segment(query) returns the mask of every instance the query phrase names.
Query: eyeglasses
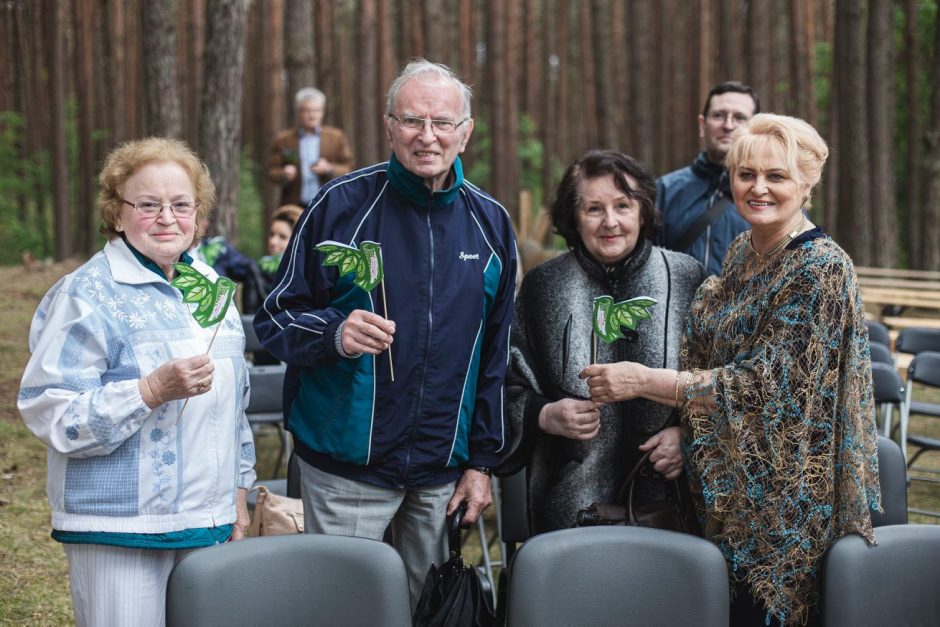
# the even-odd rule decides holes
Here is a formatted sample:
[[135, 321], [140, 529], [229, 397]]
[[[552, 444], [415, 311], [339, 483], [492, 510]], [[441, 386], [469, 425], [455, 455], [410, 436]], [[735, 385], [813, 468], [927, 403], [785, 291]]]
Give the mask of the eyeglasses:
[[162, 203], [152, 200], [144, 200], [134, 203], [122, 198], [122, 202], [134, 208], [141, 216], [148, 218], [155, 218], [162, 213], [164, 208], [169, 208], [172, 214], [178, 218], [187, 218], [192, 217], [195, 213], [197, 205], [194, 201], [177, 201], [170, 203]]
[[451, 120], [428, 119], [415, 116], [396, 116], [392, 114], [387, 114], [388, 117], [396, 121], [402, 129], [412, 132], [422, 132], [426, 124], [430, 124], [432, 131], [435, 135], [450, 135], [454, 133], [457, 128], [469, 120], [469, 117], [459, 122], [455, 122]]
[[733, 127], [747, 124], [750, 118], [743, 114], [739, 113], [727, 112], [718, 110], [708, 112], [707, 120], [711, 123], [716, 124], [723, 124], [730, 116]]

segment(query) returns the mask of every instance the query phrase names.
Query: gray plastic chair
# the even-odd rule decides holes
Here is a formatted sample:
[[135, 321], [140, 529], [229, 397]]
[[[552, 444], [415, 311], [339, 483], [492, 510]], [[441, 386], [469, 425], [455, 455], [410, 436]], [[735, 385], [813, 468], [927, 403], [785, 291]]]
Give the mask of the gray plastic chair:
[[871, 366], [873, 383], [873, 394], [875, 402], [881, 406], [882, 418], [882, 434], [891, 438], [893, 417], [896, 409], [899, 415], [899, 420], [902, 424], [902, 430], [906, 430], [906, 424], [904, 424], [906, 398], [904, 385], [899, 374], [893, 365], [883, 363], [873, 362]]
[[852, 535], [841, 538], [830, 549], [824, 561], [822, 606], [825, 625], [842, 627], [896, 625], [940, 625], [940, 595], [936, 594], [940, 577], [940, 525], [895, 525], [875, 529], [876, 546], [869, 546], [861, 536]]
[[871, 363], [881, 363], [891, 365], [893, 366], [895, 362], [894, 357], [887, 345], [875, 342], [870, 343], [870, 346]]
[[509, 586], [508, 625], [512, 627], [555, 625], [687, 625], [727, 627], [729, 618], [729, 587], [726, 563], [717, 547], [704, 539], [695, 536], [649, 528], [612, 526], [568, 529], [534, 536], [520, 548], [514, 560]]
[[873, 320], [866, 320], [866, 325], [868, 329], [870, 343], [878, 343], [890, 348], [891, 344], [891, 340], [889, 330], [883, 323]]
[[292, 625], [411, 625], [410, 597], [405, 567], [398, 553], [388, 545], [371, 539], [317, 534], [298, 534], [253, 538], [196, 551], [180, 561], [172, 572], [168, 583], [166, 619], [169, 627]]
[[283, 460], [289, 456], [291, 451], [291, 445], [290, 436], [283, 426], [284, 419], [283, 412], [283, 384], [287, 366], [281, 365], [249, 366], [249, 378], [251, 389], [249, 404], [246, 410], [248, 420], [253, 428], [258, 425], [269, 425], [277, 428], [281, 443], [281, 447], [275, 467], [275, 478], [282, 464]]
[[927, 328], [923, 327], [910, 327], [901, 330], [895, 343], [895, 349], [896, 351], [915, 355], [925, 351], [940, 351], [940, 329]]
[[879, 527], [908, 523], [907, 494], [907, 469], [901, 449], [895, 442], [883, 436], [878, 436], [877, 443], [877, 450], [879, 469], [879, 477], [882, 499], [883, 513], [871, 512], [872, 526]]

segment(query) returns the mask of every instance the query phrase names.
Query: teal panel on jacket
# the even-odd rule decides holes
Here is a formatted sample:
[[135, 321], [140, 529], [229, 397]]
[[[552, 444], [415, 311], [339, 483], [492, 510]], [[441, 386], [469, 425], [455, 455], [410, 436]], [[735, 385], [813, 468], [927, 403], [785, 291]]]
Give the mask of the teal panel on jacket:
[[474, 344], [470, 362], [464, 383], [457, 427], [454, 443], [448, 466], [453, 467], [462, 465], [469, 460], [469, 431], [472, 421], [475, 407], [476, 395], [476, 385], [478, 380], [480, 364], [480, 358], [487, 319], [493, 307], [498, 290], [502, 268], [499, 258], [492, 254], [484, 271], [484, 300], [483, 315]]
[[[357, 358], [341, 358], [334, 364], [303, 370], [300, 375], [300, 385], [292, 406], [289, 421], [290, 428], [303, 443], [313, 450], [324, 453], [339, 461], [363, 465], [369, 463], [375, 392], [374, 357], [367, 353]], [[371, 295], [353, 284], [353, 273], [339, 278], [334, 290], [338, 295], [329, 305], [347, 314], [357, 309], [374, 312]]]

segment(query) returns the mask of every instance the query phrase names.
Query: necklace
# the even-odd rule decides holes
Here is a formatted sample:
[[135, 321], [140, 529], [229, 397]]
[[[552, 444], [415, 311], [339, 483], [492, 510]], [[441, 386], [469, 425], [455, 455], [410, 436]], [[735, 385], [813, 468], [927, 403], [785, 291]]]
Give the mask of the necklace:
[[801, 222], [794, 230], [784, 236], [781, 240], [765, 253], [761, 254], [753, 247], [752, 241], [753, 233], [749, 233], [748, 244], [751, 252], [760, 259], [765, 259], [771, 257], [782, 249], [801, 233], [807, 221], [806, 217], [804, 214]]

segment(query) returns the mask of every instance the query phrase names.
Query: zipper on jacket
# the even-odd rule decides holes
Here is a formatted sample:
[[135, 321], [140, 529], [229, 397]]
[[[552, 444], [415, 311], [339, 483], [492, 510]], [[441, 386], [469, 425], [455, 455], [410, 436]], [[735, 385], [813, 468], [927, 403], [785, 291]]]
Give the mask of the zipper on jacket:
[[427, 208], [427, 223], [430, 246], [429, 299], [427, 321], [427, 342], [421, 382], [418, 399], [417, 410], [412, 425], [412, 431], [403, 469], [399, 488], [404, 489], [409, 470], [418, 425], [423, 409], [423, 404], [430, 357], [433, 322], [433, 301], [434, 297], [433, 284], [435, 264], [434, 259], [434, 244], [433, 231], [431, 223], [431, 204]]

